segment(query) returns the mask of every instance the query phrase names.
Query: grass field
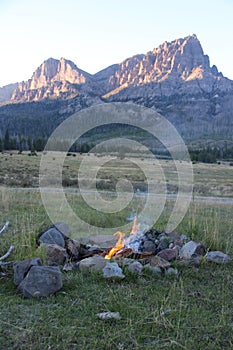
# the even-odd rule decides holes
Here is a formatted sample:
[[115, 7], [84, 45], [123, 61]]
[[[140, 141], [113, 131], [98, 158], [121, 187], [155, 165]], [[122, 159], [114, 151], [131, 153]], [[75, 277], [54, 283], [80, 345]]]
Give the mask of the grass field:
[[[203, 261], [198, 271], [193, 267], [179, 267], [180, 273], [179, 277], [165, 277], [157, 278], [146, 271], [142, 276], [136, 277], [126, 272], [126, 279], [119, 282], [108, 282], [97, 273], [85, 274], [78, 272], [63, 273], [63, 288], [55, 295], [45, 299], [24, 299], [16, 293], [16, 288], [13, 283], [12, 276], [0, 278], [0, 349], [29, 350], [66, 350], [71, 349], [86, 350], [175, 349], [218, 350], [223, 349], [230, 350], [233, 345], [233, 284], [232, 263], [228, 265], [214, 265]], [[37, 256], [36, 235], [51, 224], [50, 220], [42, 204], [39, 192], [27, 188], [38, 186], [39, 157], [30, 157], [26, 155], [5, 155], [0, 155], [0, 176], [2, 186], [0, 192], [0, 221], [2, 225], [9, 219], [10, 225], [6, 231], [0, 235], [0, 256], [4, 254], [12, 243], [16, 248], [7, 260], [20, 260]], [[202, 241], [209, 250], [221, 250], [233, 256], [233, 225], [232, 204], [220, 204], [212, 202], [199, 202], [194, 200], [177, 230], [198, 241]], [[232, 167], [225, 165], [214, 165], [194, 164], [196, 194], [228, 197], [232, 196]], [[67, 198], [73, 209], [93, 225], [106, 226], [122, 224], [135, 205], [133, 201], [127, 209], [113, 215], [103, 215], [88, 208], [78, 194], [67, 193]], [[66, 159], [64, 169], [64, 178], [73, 181], [72, 186], [76, 186], [77, 172], [82, 156], [70, 157]], [[121, 320], [100, 321], [95, 314], [105, 311], [119, 311], [122, 316]], [[163, 213], [156, 224], [157, 229], [164, 230], [173, 202], [170, 198]], [[127, 169], [123, 162], [121, 173], [125, 173], [133, 181], [141, 183], [143, 174]], [[101, 179], [116, 173], [120, 167], [119, 163], [108, 163], [108, 167], [102, 170]], [[163, 160], [168, 182], [175, 186], [173, 165]], [[88, 233], [78, 228], [72, 228], [72, 236], [77, 237]], [[26, 188], [18, 191], [2, 185]], [[115, 179], [110, 179], [113, 184]]]
[[[39, 187], [39, 175], [41, 155], [35, 156], [30, 156], [25, 152], [24, 154], [8, 153], [0, 154], [0, 186], [23, 187]], [[194, 184], [194, 194], [202, 196], [219, 196], [232, 197], [233, 189], [233, 167], [228, 164], [210, 164], [199, 163], [193, 164]], [[133, 163], [135, 158], [129, 156], [129, 160], [127, 159], [120, 160], [116, 157], [112, 161], [110, 157], [105, 157], [105, 163], [98, 173], [98, 177], [97, 188], [109, 190], [114, 190], [118, 178], [122, 177], [132, 181], [133, 185], [143, 191], [145, 188], [145, 176], [143, 169], [138, 169], [137, 165]], [[75, 154], [65, 158], [62, 176], [63, 186], [68, 187], [78, 187], [78, 171], [81, 163], [84, 158], [91, 158], [91, 164], [97, 164], [100, 158], [97, 154], [85, 155]], [[171, 193], [177, 192], [177, 178], [176, 169], [172, 161], [159, 159], [159, 164], [157, 168], [161, 168], [165, 175], [167, 190]], [[152, 160], [148, 158], [139, 158], [140, 162], [145, 169], [151, 168], [151, 164]], [[52, 162], [56, 163], [59, 159], [59, 154], [55, 154]], [[157, 167], [154, 161], [153, 166]]]

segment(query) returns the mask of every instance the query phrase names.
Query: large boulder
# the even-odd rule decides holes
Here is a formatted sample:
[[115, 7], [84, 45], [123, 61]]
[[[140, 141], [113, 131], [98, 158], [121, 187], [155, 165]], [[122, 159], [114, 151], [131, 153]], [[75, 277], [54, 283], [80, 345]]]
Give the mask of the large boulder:
[[190, 259], [194, 257], [195, 256], [202, 256], [205, 254], [206, 250], [204, 246], [200, 243], [197, 243], [193, 241], [190, 241], [183, 245], [179, 252], [180, 259], [181, 258], [186, 259]]
[[66, 237], [68, 237], [66, 238], [70, 237], [71, 233], [71, 231], [68, 225], [63, 222], [58, 222], [54, 224], [53, 227], [54, 227], [59, 231]]
[[15, 262], [13, 266], [14, 276], [14, 283], [15, 285], [19, 285], [25, 277], [32, 266], [41, 266], [42, 264], [42, 262], [40, 258], [31, 258], [33, 259], [29, 259], [21, 261]]
[[46, 244], [48, 245], [55, 244], [62, 247], [63, 249], [65, 246], [65, 240], [64, 236], [56, 227], [52, 226], [47, 230], [39, 235], [38, 239], [41, 244]]
[[206, 260], [210, 262], [214, 262], [219, 264], [230, 263], [231, 261], [231, 257], [228, 255], [220, 251], [211, 251], [206, 254]]
[[54, 266], [32, 266], [26, 276], [19, 285], [18, 288], [19, 293], [26, 297], [47, 297], [52, 294], [56, 292], [62, 288], [62, 276], [61, 272], [59, 268]]

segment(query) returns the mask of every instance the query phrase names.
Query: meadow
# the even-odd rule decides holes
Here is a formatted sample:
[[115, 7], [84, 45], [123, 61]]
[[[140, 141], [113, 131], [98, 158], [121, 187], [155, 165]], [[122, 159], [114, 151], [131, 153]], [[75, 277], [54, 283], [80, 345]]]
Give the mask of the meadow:
[[[0, 349], [29, 350], [95, 349], [99, 350], [160, 349], [200, 349], [211, 350], [230, 349], [233, 345], [233, 287], [232, 264], [218, 265], [208, 263], [203, 259], [199, 268], [191, 267], [178, 267], [180, 272], [178, 277], [156, 277], [147, 271], [140, 276], [135, 276], [126, 271], [126, 279], [119, 282], [106, 281], [99, 273], [83, 274], [78, 271], [63, 273], [63, 288], [53, 296], [45, 299], [24, 299], [16, 293], [11, 269], [7, 270], [9, 277], [0, 277]], [[14, 154], [0, 154], [0, 222], [2, 226], [9, 219], [10, 225], [0, 236], [0, 256], [6, 252], [11, 244], [16, 247], [7, 261], [21, 260], [38, 256], [36, 241], [37, 234], [52, 224], [42, 203], [38, 187], [40, 155], [36, 157]], [[192, 239], [203, 243], [208, 250], [221, 250], [233, 256], [233, 226], [232, 203], [227, 201], [232, 198], [232, 166], [221, 164], [194, 164], [194, 194], [189, 210], [177, 229]], [[122, 211], [113, 215], [104, 215], [86, 206], [77, 190], [77, 172], [83, 155], [71, 156], [65, 159], [63, 171], [63, 183], [67, 188], [66, 197], [73, 209], [88, 222], [93, 225], [109, 227], [120, 225], [135, 207], [139, 207], [138, 198]], [[135, 184], [136, 188], [143, 192], [144, 176], [136, 167], [129, 167], [118, 159], [102, 169], [99, 175], [101, 191], [108, 182], [108, 191], [113, 191], [118, 177], [124, 175]], [[176, 177], [173, 164], [163, 159], [163, 163], [170, 194], [176, 193]], [[166, 206], [155, 226], [158, 230], [163, 230], [174, 202], [172, 197], [167, 199]], [[96, 313], [106, 311], [119, 311], [123, 319], [102, 321], [97, 318]], [[72, 236], [76, 238], [90, 234], [77, 227], [72, 229]], [[208, 200], [208, 196], [227, 199], [221, 202]], [[207, 201], [198, 201], [198, 195], [207, 196]], [[149, 160], [144, 159], [145, 167], [149, 164]]]

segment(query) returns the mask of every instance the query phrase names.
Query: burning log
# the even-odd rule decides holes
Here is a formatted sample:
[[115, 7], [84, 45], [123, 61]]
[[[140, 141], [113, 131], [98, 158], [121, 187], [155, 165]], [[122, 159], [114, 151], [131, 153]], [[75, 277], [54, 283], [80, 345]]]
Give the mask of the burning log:
[[115, 247], [114, 247], [108, 252], [109, 253], [105, 255], [105, 259], [110, 259], [119, 251], [123, 248], [124, 248], [125, 244], [125, 241], [124, 240], [125, 234], [119, 231], [114, 234], [114, 235], [118, 235], [119, 237], [117, 242], [116, 243]]

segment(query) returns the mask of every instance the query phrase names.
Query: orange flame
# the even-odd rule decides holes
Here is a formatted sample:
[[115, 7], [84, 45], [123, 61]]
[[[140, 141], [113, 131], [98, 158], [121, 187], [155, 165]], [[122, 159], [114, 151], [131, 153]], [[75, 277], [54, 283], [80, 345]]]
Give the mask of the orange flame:
[[109, 253], [105, 255], [105, 259], [111, 259], [111, 257], [115, 255], [119, 250], [123, 248], [125, 244], [124, 240], [125, 234], [119, 231], [114, 234], [114, 235], [118, 235], [119, 237], [117, 242], [115, 246], [115, 247], [112, 248], [109, 252]]
[[132, 229], [131, 230], [130, 234], [136, 234], [138, 231], [140, 227], [140, 224], [137, 224], [137, 217], [135, 214], [133, 221]]

